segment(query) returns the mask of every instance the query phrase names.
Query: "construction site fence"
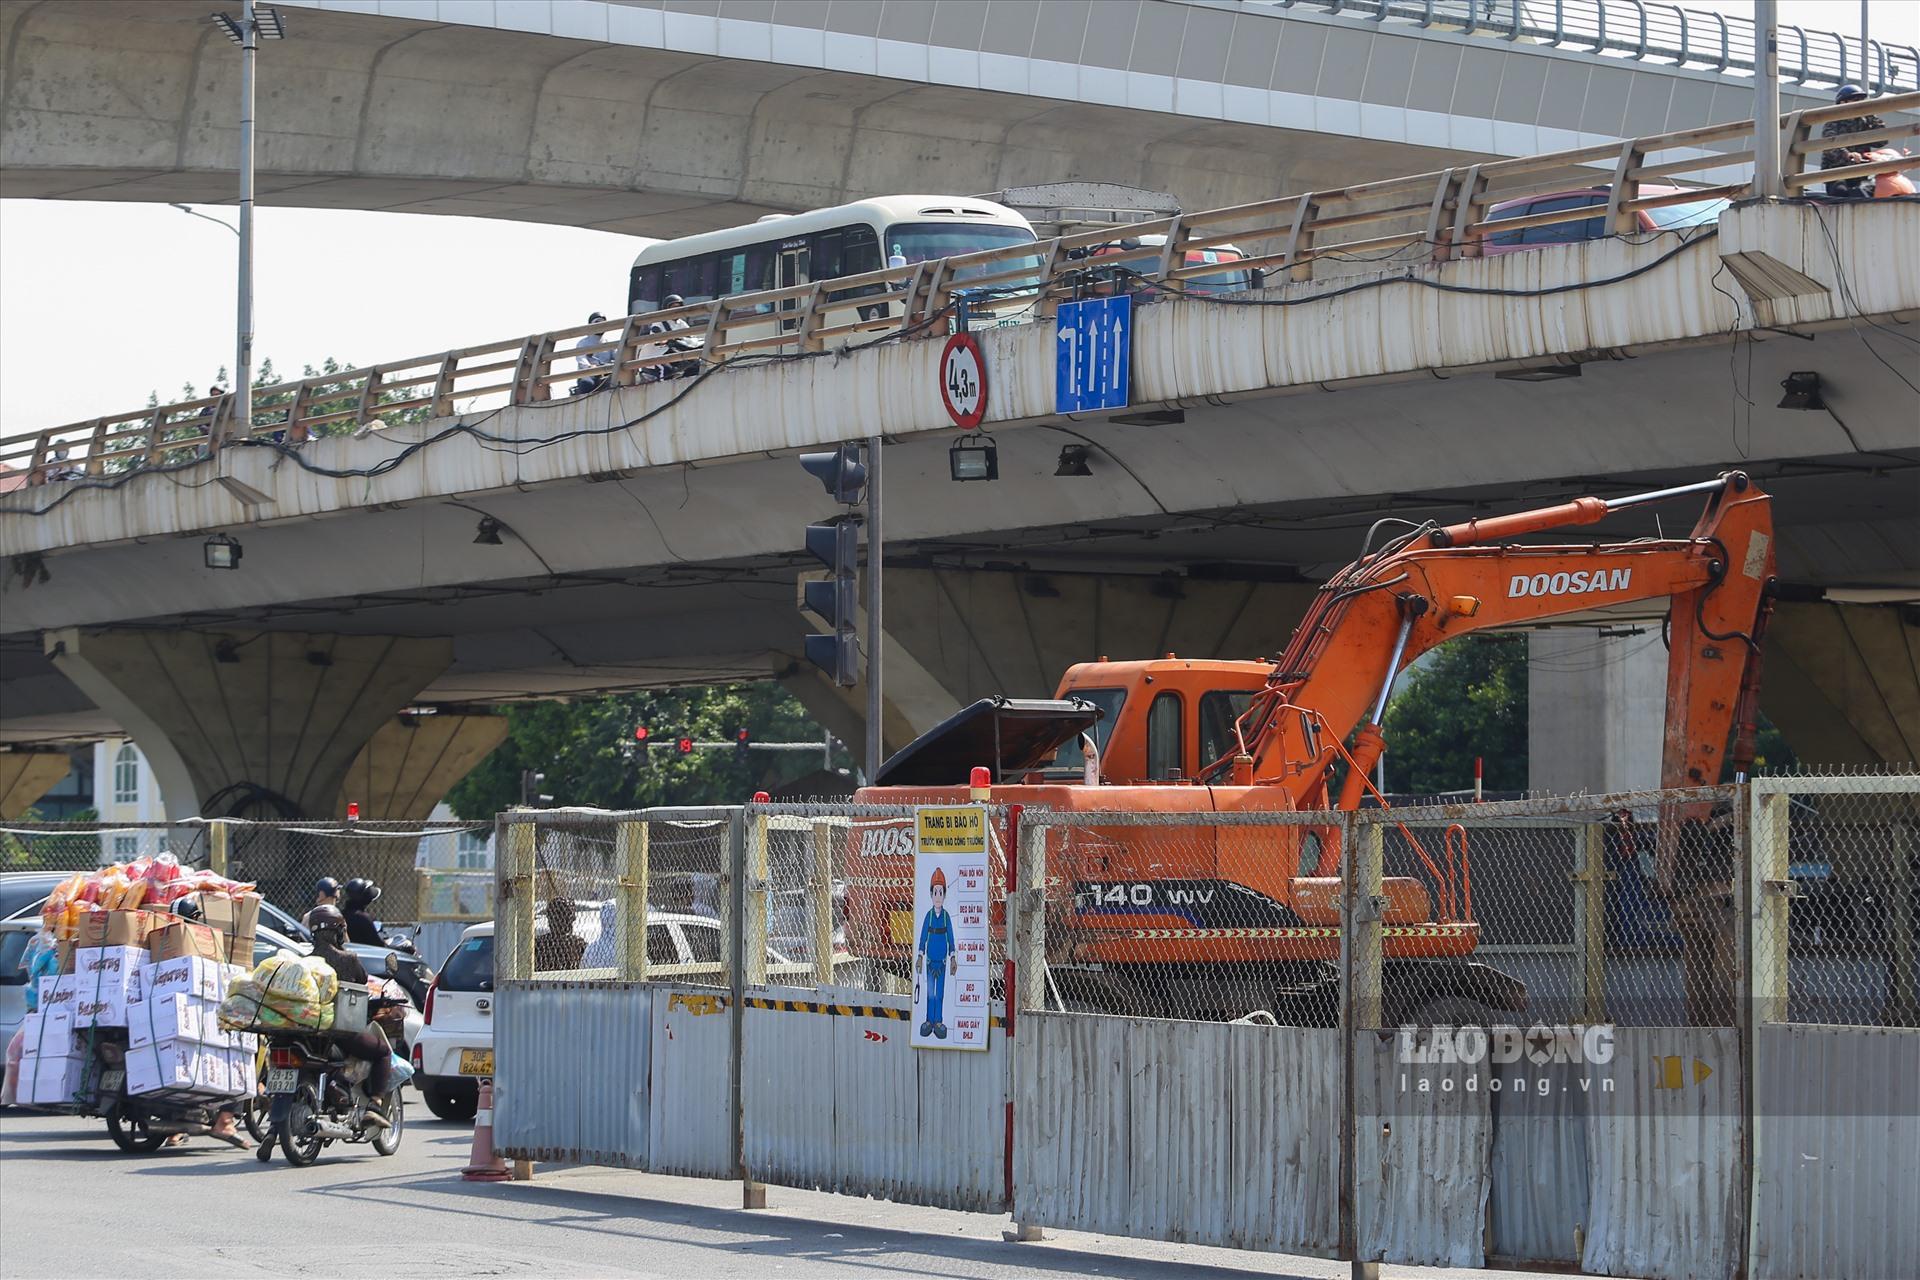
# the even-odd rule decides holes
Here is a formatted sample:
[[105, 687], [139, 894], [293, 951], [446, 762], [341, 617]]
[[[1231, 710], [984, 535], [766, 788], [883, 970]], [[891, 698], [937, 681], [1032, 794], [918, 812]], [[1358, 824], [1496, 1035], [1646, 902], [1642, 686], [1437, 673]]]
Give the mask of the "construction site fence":
[[1772, 777], [1728, 787], [1332, 813], [1064, 811], [985, 804], [989, 995], [984, 1049], [926, 1042], [926, 865], [915, 860], [916, 809], [840, 803], [633, 811], [515, 811], [500, 818], [496, 937], [496, 1140], [512, 1158], [601, 1163], [678, 1174], [776, 1184], [1012, 1216], [1019, 1233], [1056, 1228], [1409, 1265], [1526, 1264], [1618, 1276], [1886, 1277], [1920, 1254], [1920, 1218], [1902, 1201], [1920, 1181], [1920, 1021], [1914, 1005], [1920, 773]]
[[[316, 883], [324, 876], [344, 882], [355, 877], [369, 878], [382, 890], [372, 910], [388, 932], [414, 931], [421, 955], [435, 966], [467, 924], [492, 918], [493, 872], [461, 873], [455, 869], [492, 832], [492, 823], [409, 821], [250, 821], [235, 819], [200, 819], [170, 823], [18, 822], [0, 825], [0, 872], [73, 872], [170, 855], [184, 868], [208, 868], [255, 886], [266, 902], [297, 919], [313, 905]], [[275, 928], [273, 916], [266, 914], [260, 925]]]

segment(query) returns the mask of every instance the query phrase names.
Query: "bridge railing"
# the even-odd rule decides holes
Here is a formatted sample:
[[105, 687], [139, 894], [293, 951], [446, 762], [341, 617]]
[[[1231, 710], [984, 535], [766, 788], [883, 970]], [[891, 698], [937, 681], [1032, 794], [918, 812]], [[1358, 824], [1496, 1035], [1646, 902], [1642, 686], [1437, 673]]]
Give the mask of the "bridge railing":
[[[1573, 51], [1661, 62], [1719, 72], [1752, 72], [1754, 65], [1754, 25], [1751, 19], [1649, 0], [1242, 0], [1250, 7], [1321, 12], [1375, 22], [1456, 31], [1469, 36], [1544, 44]], [[1912, 45], [1869, 39], [1864, 58], [1858, 37], [1782, 23], [1780, 29], [1780, 75], [1797, 83], [1830, 86], [1853, 81], [1881, 93], [1920, 85], [1920, 51]]]
[[[955, 310], [1002, 322], [1049, 315], [1062, 300], [1117, 288], [1137, 288], [1143, 300], [1179, 296], [1192, 280], [1232, 270], [1307, 280], [1351, 262], [1406, 262], [1478, 256], [1486, 235], [1603, 217], [1612, 235], [1635, 234], [1640, 212], [1709, 198], [1741, 199], [1752, 193], [1753, 123], [1738, 121], [1547, 154], [1495, 161], [1106, 228], [901, 267], [745, 294], [256, 388], [250, 414], [239, 415], [230, 397], [196, 399], [0, 438], [0, 473], [25, 471], [27, 484], [97, 480], [138, 468], [181, 468], [241, 441], [292, 448], [315, 436], [385, 428], [388, 415], [423, 410], [435, 418], [505, 403], [530, 404], [555, 399], [555, 388], [586, 378], [624, 387], [709, 366], [947, 333]], [[1907, 157], [1820, 171], [1824, 123], [1874, 113], [1894, 117], [1883, 129], [1846, 135], [1850, 150], [1920, 134], [1920, 100], [1917, 92], [1783, 116], [1785, 189], [1794, 197], [1828, 181], [1899, 171], [1916, 163]], [[1548, 192], [1605, 191], [1607, 203], [1504, 217], [1496, 206]], [[1231, 244], [1247, 255], [1241, 262], [1188, 264], [1189, 253]], [[663, 344], [674, 336], [698, 349], [670, 350]], [[669, 334], [649, 331], [662, 324], [685, 325]]]

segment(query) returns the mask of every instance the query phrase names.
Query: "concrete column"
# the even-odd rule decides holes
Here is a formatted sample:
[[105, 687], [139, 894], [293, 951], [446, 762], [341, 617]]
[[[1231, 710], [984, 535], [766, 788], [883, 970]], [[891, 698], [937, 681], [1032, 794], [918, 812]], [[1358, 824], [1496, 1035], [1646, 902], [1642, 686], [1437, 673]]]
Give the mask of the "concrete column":
[[19, 818], [72, 770], [72, 760], [65, 752], [51, 751], [12, 750], [0, 753], [0, 820], [14, 820]]
[[350, 767], [372, 737], [452, 662], [450, 639], [291, 633], [287, 632], [87, 631], [71, 628], [47, 633], [46, 652], [57, 668], [128, 732], [147, 757], [173, 821], [199, 816], [333, 817]]
[[1665, 714], [1667, 654], [1658, 624], [1648, 624], [1631, 635], [1604, 636], [1599, 628], [1550, 628], [1529, 634], [1529, 788], [1553, 794], [1602, 793], [1658, 788]]
[[359, 803], [362, 818], [426, 821], [445, 795], [507, 738], [508, 720], [501, 714], [396, 715], [380, 725], [355, 756], [331, 813], [344, 815], [348, 802]]
[[1778, 604], [1768, 634], [1760, 704], [1804, 765], [1902, 763], [1920, 759], [1920, 605], [1863, 605], [1821, 602]]

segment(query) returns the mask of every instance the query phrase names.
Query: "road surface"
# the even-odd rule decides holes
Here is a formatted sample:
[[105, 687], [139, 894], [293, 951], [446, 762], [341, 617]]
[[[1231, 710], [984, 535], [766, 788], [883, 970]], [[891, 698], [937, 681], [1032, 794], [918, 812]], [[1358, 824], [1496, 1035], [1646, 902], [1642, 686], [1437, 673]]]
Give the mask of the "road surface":
[[[1330, 1280], [1350, 1274], [1344, 1263], [1062, 1232], [1034, 1245], [1004, 1243], [1005, 1219], [769, 1187], [767, 1210], [741, 1211], [738, 1183], [672, 1178], [592, 1167], [541, 1166], [533, 1183], [464, 1183], [458, 1175], [469, 1156], [471, 1127], [435, 1122], [413, 1107], [400, 1153], [384, 1160], [367, 1148], [330, 1147], [317, 1165], [301, 1171], [197, 1138], [184, 1148], [141, 1157], [120, 1154], [100, 1123], [11, 1110], [0, 1114], [0, 1278], [312, 1276], [324, 1280], [484, 1276], [618, 1277], [669, 1280], [799, 1280], [939, 1276], [984, 1280], [1099, 1277], [1122, 1280]], [[1387, 1267], [1383, 1274], [1403, 1280], [1461, 1280], [1490, 1273]]]

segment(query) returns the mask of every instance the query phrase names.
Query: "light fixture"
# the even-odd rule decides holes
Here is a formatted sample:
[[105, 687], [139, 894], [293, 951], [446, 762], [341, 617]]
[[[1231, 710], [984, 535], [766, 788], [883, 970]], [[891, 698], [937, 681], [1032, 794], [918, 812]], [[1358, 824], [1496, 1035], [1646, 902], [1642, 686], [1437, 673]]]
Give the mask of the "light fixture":
[[1117, 415], [1108, 420], [1113, 423], [1123, 425], [1155, 426], [1166, 425], [1179, 425], [1185, 422], [1184, 409], [1161, 409], [1132, 414]]
[[[276, 9], [261, 6], [254, 9], [254, 27], [259, 37], [265, 39], [285, 39], [286, 33], [282, 15]], [[244, 47], [245, 41], [241, 20], [222, 12], [209, 14], [209, 19], [234, 45]]]
[[1815, 371], [1792, 372], [1781, 383], [1784, 394], [1777, 407], [1783, 409], [1822, 411], [1827, 407], [1821, 395], [1821, 375]]
[[1092, 473], [1088, 463], [1090, 448], [1084, 444], [1070, 444], [1062, 447], [1055, 473], [1055, 477], [1090, 477]]
[[240, 542], [225, 534], [215, 534], [206, 541], [203, 547], [205, 568], [235, 570], [243, 556]]
[[1582, 377], [1582, 366], [1578, 363], [1563, 364], [1557, 363], [1534, 367], [1497, 371], [1494, 376], [1499, 380], [1530, 382], [1545, 382]]
[[497, 546], [502, 544], [500, 533], [502, 526], [500, 521], [490, 516], [483, 516], [478, 524], [476, 537], [472, 540], [476, 544]]
[[992, 481], [998, 479], [997, 448], [991, 436], [983, 435], [956, 438], [950, 450], [950, 476], [953, 481]]

